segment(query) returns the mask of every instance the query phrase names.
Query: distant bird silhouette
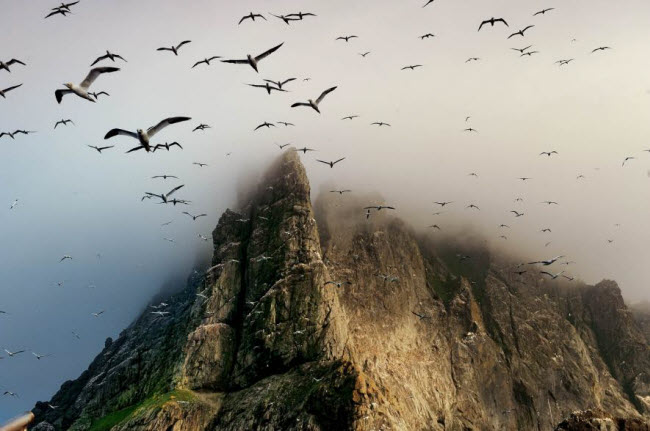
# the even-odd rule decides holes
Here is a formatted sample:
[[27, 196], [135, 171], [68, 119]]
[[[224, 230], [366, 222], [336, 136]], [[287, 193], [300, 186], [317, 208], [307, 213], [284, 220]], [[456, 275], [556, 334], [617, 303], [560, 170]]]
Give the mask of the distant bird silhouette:
[[103, 146], [101, 147], [89, 145], [87, 146], [94, 149], [101, 154], [102, 152], [103, 151], [107, 149], [113, 148], [115, 146]]
[[155, 179], [161, 178], [165, 180], [169, 178], [175, 179], [179, 179], [178, 178], [177, 176], [169, 175], [157, 175], [150, 178]]
[[423, 8], [434, 2], [436, 0], [429, 0], [424, 4]]
[[267, 122], [265, 122], [261, 124], [257, 126], [254, 130], [255, 131], [256, 131], [261, 128], [265, 127], [268, 128], [272, 127], [276, 127], [275, 124]]
[[359, 37], [355, 35], [352, 35], [348, 36], [341, 36], [336, 38], [336, 40], [344, 40], [345, 42], [349, 42], [349, 40], [354, 38], [358, 38]]
[[193, 132], [198, 130], [203, 131], [209, 128], [212, 128], [209, 125], [205, 124], [200, 124], [191, 131]]
[[369, 210], [374, 209], [378, 211], [380, 211], [383, 209], [389, 209], [394, 210], [397, 208], [390, 206], [380, 205], [378, 206], [372, 206], [364, 207], [363, 209]]
[[163, 129], [170, 125], [191, 120], [191, 117], [171, 117], [163, 120], [154, 126], [150, 127], [146, 131], [142, 129], [137, 129], [137, 131], [133, 132], [117, 128], [111, 130], [105, 135], [104, 139], [108, 139], [120, 135], [126, 136], [139, 140], [140, 145], [126, 152], [128, 153], [142, 149], [145, 149], [146, 153], [151, 151], [150, 139]]
[[252, 55], [248, 54], [246, 59], [221, 60], [222, 62], [234, 64], [247, 64], [251, 66], [258, 73], [258, 64], [260, 61], [279, 49], [283, 44], [282, 43], [268, 50], [257, 56], [253, 57]]
[[521, 57], [525, 56], [529, 56], [529, 57], [535, 54], [539, 53], [539, 51], [531, 51], [523, 53], [519, 56]]
[[412, 65], [406, 66], [401, 68], [401, 70], [407, 70], [405, 69], [415, 70], [416, 68], [423, 67], [423, 65], [419, 64], [415, 64], [417, 65]]
[[562, 271], [556, 274], [553, 274], [549, 272], [545, 271], [541, 271], [540, 273], [548, 276], [552, 279], [556, 279], [561, 276], [564, 272], [565, 271]]
[[317, 15], [313, 13], [304, 13], [301, 11], [302, 12], [288, 14], [287, 17], [296, 17], [297, 20], [303, 20], [304, 17], [313, 16], [311, 17], [316, 17]]
[[346, 159], [344, 157], [334, 161], [327, 161], [319, 160], [317, 159], [318, 162], [328, 165], [332, 168], [338, 163]]
[[509, 211], [514, 214], [515, 214], [515, 217], [520, 217], [524, 215], [524, 213], [519, 213], [519, 212], [515, 210], [511, 210], [513, 211]]
[[4, 98], [6, 98], [6, 93], [18, 88], [22, 86], [24, 84], [18, 84], [20, 85], [11, 86], [4, 89], [0, 89], [0, 96]]
[[97, 100], [100, 95], [103, 95], [110, 96], [110, 94], [104, 91], [99, 91], [101, 92], [88, 92], [88, 94]]
[[534, 45], [530, 45], [524, 48], [510, 48], [513, 50], [520, 52], [520, 54], [522, 54], [527, 50], [533, 46]]
[[105, 311], [106, 310], [101, 310], [99, 312], [95, 312], [90, 314], [94, 316], [94, 317], [98, 317], [104, 313]]
[[623, 166], [625, 166], [625, 163], [630, 160], [634, 160], [636, 158], [634, 157], [626, 157], [623, 162], [622, 165]]
[[306, 152], [311, 151], [316, 151], [316, 150], [305, 147], [304, 148], [296, 149], [294, 150], [298, 152], [303, 152], [303, 154], [306, 154]]
[[264, 83], [266, 84], [246, 84], [252, 87], [261, 88], [265, 89], [269, 95], [273, 92], [272, 91], [286, 92], [286, 90], [279, 88], [276, 87], [272, 85], [268, 82]]
[[334, 91], [337, 87], [336, 86], [327, 89], [321, 93], [321, 94], [315, 101], [309, 98], [307, 102], [298, 102], [291, 105], [291, 107], [305, 106], [310, 107], [320, 114], [319, 105], [325, 97], [330, 93]]
[[240, 20], [238, 24], [241, 24], [244, 20], [249, 19], [253, 21], [254, 22], [256, 18], [261, 18], [265, 20], [266, 22], [266, 18], [262, 15], [251, 12], [247, 15], [243, 16]]
[[607, 46], [602, 46], [604, 47], [599, 47], [594, 49], [593, 51], [592, 49], [592, 53], [594, 53], [598, 51], [604, 51], [609, 49], [613, 49], [612, 48]]
[[346, 189], [344, 190], [330, 190], [330, 193], [340, 193], [338, 194], [343, 195], [344, 193], [348, 193], [352, 191], [353, 190]]
[[553, 10], [556, 8], [545, 8], [547, 9], [543, 9], [533, 14], [533, 16], [542, 15], [543, 15], [548, 12]]
[[75, 124], [71, 119], [64, 119], [57, 121], [55, 124], [54, 129], [56, 129], [59, 124], [61, 124], [65, 126], [67, 126], [68, 123]]
[[422, 40], [429, 38], [431, 38], [435, 37], [435, 35], [431, 33], [427, 33], [421, 36], [418, 37]]
[[220, 56], [211, 56], [213, 57], [206, 58], [203, 60], [196, 62], [192, 67], [192, 69], [201, 64], [211, 65], [210, 64], [210, 62], [213, 60], [221, 58]]
[[115, 59], [120, 59], [126, 62], [126, 60], [121, 56], [117, 54], [111, 53], [111, 52], [107, 50], [105, 55], [103, 55], [97, 58], [90, 66], [91, 67], [98, 63], [99, 62], [106, 59], [110, 59], [113, 62], [115, 62]]
[[545, 155], [549, 157], [553, 154], [558, 154], [558, 152], [556, 151], [551, 151], [549, 152], [542, 152], [538, 155], [542, 156], [540, 155]]
[[174, 53], [174, 55], [178, 56], [178, 50], [183, 46], [192, 42], [189, 40], [185, 40], [176, 45], [177, 46], [165, 47], [157, 48], [157, 51], [169, 51], [173, 53]]
[[325, 283], [325, 287], [326, 286], [330, 284], [335, 285], [335, 286], [340, 288], [341, 287], [344, 285], [352, 285], [352, 283], [348, 281], [328, 281]]
[[557, 256], [553, 258], [546, 260], [530, 262], [528, 264], [532, 265], [533, 264], [541, 264], [545, 266], [549, 266], [556, 262], [558, 260], [564, 257], [562, 254], [561, 256]]
[[391, 125], [387, 123], [381, 122], [374, 122], [370, 124], [372, 125], [376, 125], [380, 127], [384, 126], [391, 127]]
[[360, 53], [358, 54], [364, 58], [372, 52], [368, 51], [364, 53]]
[[277, 124], [281, 124], [285, 126], [285, 127], [294, 126], [295, 126], [295, 124], [288, 122], [281, 121], [277, 122]]
[[281, 150], [287, 146], [291, 144], [288, 144], [290, 143], [284, 144], [281, 145], [276, 143], [275, 145], [279, 147], [280, 151]]
[[357, 118], [360, 116], [356, 115], [352, 115], [344, 117], [340, 120], [354, 120], [352, 119]]
[[192, 218], [194, 221], [198, 218], [203, 217], [208, 215], [206, 214], [202, 214], [196, 215], [196, 216], [191, 214], [188, 212], [183, 212], [183, 214], [185, 214]]
[[148, 196], [160, 198], [162, 203], [168, 203], [169, 197], [177, 191], [184, 187], [184, 185], [180, 185], [180, 186], [175, 187], [167, 193], [156, 194], [148, 192], [144, 193]]
[[466, 132], [478, 132], [477, 130], [470, 127], [471, 128], [467, 128], [463, 130]]
[[208, 165], [208, 164], [197, 162], [193, 162], [193, 165], [196, 165], [200, 167], [207, 167]]
[[434, 203], [438, 205], [443, 208], [448, 205], [454, 202], [452, 201], [444, 201], [440, 202], [436, 201]]
[[520, 36], [524, 37], [524, 33], [529, 29], [535, 26], [533, 25], [529, 25], [524, 28], [516, 32], [511, 34], [508, 38], [509, 39], [515, 36]]
[[466, 63], [474, 61], [478, 61], [481, 59], [477, 57], [470, 57], [472, 58], [468, 58], [465, 62]]
[[497, 22], [503, 22], [501, 23], [505, 24], [508, 28], [509, 26], [505, 19], [501, 18], [495, 18], [493, 17], [489, 19], [482, 21], [478, 29], [479, 32], [485, 24], [491, 24], [492, 28]]
[[6, 70], [7, 72], [11, 72], [10, 67], [11, 65], [15, 64], [19, 64], [25, 66], [26, 66], [26, 64], [18, 59], [12, 58], [12, 59], [6, 62], [0, 61], [0, 70]]

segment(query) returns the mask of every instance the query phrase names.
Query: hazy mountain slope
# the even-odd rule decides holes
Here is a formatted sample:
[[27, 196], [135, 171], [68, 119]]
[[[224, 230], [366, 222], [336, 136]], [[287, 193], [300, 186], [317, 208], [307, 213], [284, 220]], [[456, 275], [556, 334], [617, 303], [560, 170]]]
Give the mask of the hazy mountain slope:
[[[576, 410], [593, 409], [615, 418], [648, 418], [650, 354], [646, 340], [624, 303], [614, 282], [577, 287], [544, 281], [532, 269], [522, 277], [512, 273], [513, 263], [464, 242], [435, 241], [419, 237], [399, 219], [377, 212], [367, 221], [359, 217], [361, 205], [350, 196], [326, 196], [316, 202], [317, 220], [311, 204], [309, 183], [296, 152], [288, 151], [272, 168], [243, 210], [225, 212], [214, 232], [213, 264], [203, 277], [193, 276], [187, 288], [168, 301], [169, 317], [156, 317], [148, 311], [104, 350], [78, 380], [64, 384], [52, 400], [56, 410], [39, 403], [34, 413], [60, 429], [181, 430], [214, 429], [223, 430], [436, 429], [441, 430], [552, 429]], [[472, 256], [462, 263], [456, 254]], [[340, 287], [327, 281], [344, 282]]]

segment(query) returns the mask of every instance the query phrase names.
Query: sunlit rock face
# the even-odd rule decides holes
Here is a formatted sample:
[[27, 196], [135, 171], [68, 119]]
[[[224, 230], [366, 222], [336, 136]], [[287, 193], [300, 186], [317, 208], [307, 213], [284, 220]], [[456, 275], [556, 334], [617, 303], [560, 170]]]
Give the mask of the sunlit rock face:
[[[512, 272], [513, 264], [478, 245], [438, 243], [420, 236], [394, 216], [377, 211], [368, 221], [363, 216], [363, 202], [350, 195], [329, 194], [318, 199], [313, 210], [306, 173], [295, 151], [287, 151], [272, 167], [241, 209], [224, 212], [213, 234], [214, 252], [211, 267], [191, 277], [185, 290], [167, 299], [166, 317], [152, 315], [149, 310], [107, 346], [78, 380], [66, 382], [51, 401], [56, 410], [40, 402], [34, 409], [39, 422], [57, 429], [172, 430], [422, 430], [621, 429], [640, 429], [648, 418], [650, 357], [647, 338], [632, 313], [627, 310], [616, 283], [607, 280], [593, 287], [543, 280], [532, 271], [520, 276]], [[461, 262], [457, 254], [472, 256]]]

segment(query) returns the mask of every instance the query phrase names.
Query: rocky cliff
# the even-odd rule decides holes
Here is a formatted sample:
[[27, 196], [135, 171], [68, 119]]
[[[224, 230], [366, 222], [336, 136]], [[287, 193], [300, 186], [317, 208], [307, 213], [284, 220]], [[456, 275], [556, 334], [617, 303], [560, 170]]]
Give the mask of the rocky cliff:
[[627, 310], [616, 283], [606, 280], [595, 286], [571, 285], [543, 280], [533, 271], [517, 276], [513, 263], [483, 248], [420, 237], [401, 221], [379, 211], [368, 220], [359, 217], [361, 205], [349, 196], [325, 196], [312, 208], [308, 179], [295, 151], [287, 151], [273, 167], [243, 209], [224, 213], [213, 233], [214, 251], [212, 265], [204, 274], [194, 274], [183, 291], [165, 300], [169, 314], [161, 316], [146, 312], [104, 349], [77, 381], [66, 382], [51, 400], [55, 410], [40, 402], [33, 411], [44, 429], [103, 430], [514, 430], [591, 429], [588, 420], [614, 429], [647, 429], [643, 423], [650, 417], [650, 353], [648, 342], [633, 315]]

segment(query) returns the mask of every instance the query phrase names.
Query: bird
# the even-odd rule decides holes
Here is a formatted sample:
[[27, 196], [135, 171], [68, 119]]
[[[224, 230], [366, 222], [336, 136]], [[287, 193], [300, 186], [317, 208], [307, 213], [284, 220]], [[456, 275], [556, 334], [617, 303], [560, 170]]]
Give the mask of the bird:
[[161, 199], [162, 203], [168, 203], [168, 200], [170, 196], [183, 187], [185, 185], [181, 185], [174, 188], [167, 193], [165, 194], [156, 194], [148, 192], [145, 193], [146, 195], [154, 197], [157, 197]]
[[440, 202], [436, 201], [435, 204], [439, 205], [443, 208], [448, 205], [454, 202], [452, 201], [444, 201]]
[[157, 51], [169, 51], [173, 52], [177, 57], [178, 55], [178, 51], [183, 45], [187, 44], [192, 42], [189, 40], [185, 40], [176, 45], [177, 46], [165, 47], [157, 48]]
[[437, 224], [433, 224], [433, 225], [428, 226], [428, 228], [432, 228], [434, 229], [441, 230], [441, 229]]
[[520, 217], [524, 215], [524, 213], [520, 213], [514, 210], [511, 210], [513, 211], [509, 211], [514, 214], [515, 214], [515, 217]]
[[340, 193], [338, 194], [343, 195], [344, 193], [348, 193], [353, 191], [352, 190], [346, 189], [344, 190], [330, 190], [330, 193]]
[[90, 66], [91, 67], [98, 63], [99, 62], [106, 59], [110, 59], [113, 62], [115, 62], [115, 58], [120, 59], [124, 61], [124, 62], [128, 62], [123, 57], [118, 54], [111, 53], [111, 52], [107, 50], [105, 55], [103, 55], [97, 58]]
[[171, 144], [167, 143], [163, 144], [158, 144], [153, 147], [152, 152], [154, 152], [159, 149], [163, 149], [163, 148], [170, 152], [170, 147], [176, 146], [180, 148], [180, 149], [184, 149], [183, 148], [178, 142], [172, 142]]
[[470, 176], [471, 176], [479, 178], [477, 177], [479, 176], [475, 173], [473, 172], [467, 175]]
[[354, 38], [358, 38], [358, 36], [354, 35], [351, 35], [347, 36], [340, 36], [335, 39], [336, 40], [344, 40], [346, 43], [350, 41], [349, 40]]
[[72, 331], [71, 332], [73, 335], [74, 336], [78, 339], [80, 339], [80, 337], [76, 332]]
[[575, 59], [573, 59], [573, 58], [571, 59], [562, 59], [555, 62], [555, 64], [559, 64], [559, 66], [567, 65], [568, 64]]
[[72, 257], [69, 255], [65, 255], [60, 259], [59, 263], [60, 263], [66, 260], [72, 260]]
[[85, 79], [78, 85], [71, 83], [65, 83], [64, 85], [67, 89], [59, 89], [55, 91], [55, 96], [58, 103], [60, 104], [64, 95], [72, 93], [80, 97], [95, 103], [97, 101], [88, 94], [88, 89], [101, 74], [108, 73], [118, 72], [121, 69], [114, 67], [100, 67], [91, 69]]
[[14, 352], [12, 352], [6, 349], [3, 350], [7, 353], [7, 354], [9, 357], [13, 357], [21, 353], [25, 352], [25, 350], [21, 350]]
[[551, 151], [549, 152], [542, 152], [538, 155], [542, 156], [540, 155], [545, 155], [549, 157], [553, 154], [558, 154], [558, 152], [556, 151]]
[[634, 160], [636, 158], [634, 157], [626, 157], [623, 162], [622, 165], [623, 166], [625, 166], [625, 163], [630, 160]]
[[55, 15], [60, 14], [64, 16], [66, 16], [66, 14], [70, 14], [72, 12], [68, 9], [62, 8], [54, 8], [49, 14], [45, 16], [45, 19]]
[[94, 316], [94, 317], [98, 317], [104, 313], [106, 311], [102, 310], [98, 311], [100, 312], [95, 312], [90, 314]]
[[357, 118], [360, 116], [356, 115], [351, 115], [344, 117], [340, 120], [354, 120], [352, 119]]
[[261, 128], [264, 127], [268, 128], [272, 127], [276, 127], [275, 124], [271, 123], [265, 121], [265, 122], [257, 126], [254, 130], [255, 131], [256, 131]]
[[166, 226], [171, 224], [172, 222], [173, 224], [173, 220], [171, 221], [166, 222], [162, 224], [160, 225], [162, 226]]
[[68, 3], [67, 4], [62, 2], [60, 6], [50, 9], [53, 10], [60, 9], [64, 9], [69, 11], [71, 6], [72, 6], [79, 3], [79, 0], [74, 2]]
[[164, 240], [171, 243], [175, 243], [175, 240], [171, 238], [163, 238], [163, 240]]
[[508, 36], [508, 39], [518, 35], [524, 37], [524, 33], [529, 29], [535, 26], [533, 25], [529, 25], [524, 28]]
[[509, 228], [511, 227], [505, 224], [501, 224], [500, 223], [499, 228]]
[[151, 179], [154, 179], [161, 178], [165, 180], [169, 178], [178, 179], [178, 177], [177, 176], [162, 174], [164, 175], [160, 175], [152, 176]]
[[283, 44], [282, 43], [268, 50], [257, 56], [253, 57], [252, 55], [248, 54], [246, 59], [221, 60], [222, 62], [234, 64], [247, 64], [251, 66], [258, 73], [258, 65], [259, 61], [260, 61], [279, 49]]
[[424, 66], [420, 64], [416, 64], [414, 65], [409, 65], [401, 68], [401, 70], [405, 70], [407, 69], [414, 70], [419, 67], [423, 67]]
[[19, 398], [18, 394], [11, 391], [8, 391], [8, 390], [4, 392], [3, 395], [8, 395], [13, 397], [17, 397]]
[[543, 228], [545, 229], [541, 229], [540, 232], [545, 233], [550, 233], [553, 231], [549, 228]]
[[201, 234], [198, 234], [198, 238], [200, 238], [202, 240], [207, 242], [208, 240], [209, 239], [205, 236]]
[[293, 81], [297, 79], [295, 78], [289, 78], [283, 81], [276, 81], [265, 79], [263, 80], [266, 82], [276, 85], [277, 88], [279, 89], [283, 89], [283, 86], [288, 83]]
[[548, 12], [553, 10], [556, 8], [545, 8], [547, 9], [543, 9], [533, 14], [533, 16], [542, 15], [543, 15]]
[[59, 124], [64, 124], [62, 125], [67, 126], [68, 123], [72, 123], [74, 125], [75, 123], [70, 119], [64, 119], [57, 121], [55, 124], [54, 129], [56, 129]]
[[298, 152], [303, 152], [303, 154], [306, 154], [306, 152], [311, 151], [316, 151], [316, 150], [305, 147], [304, 148], [296, 149], [294, 150]]
[[0, 96], [3, 96], [1, 97], [6, 98], [6, 93], [22, 86], [24, 84], [20, 83], [22, 84], [15, 85], [4, 89], [0, 89]]
[[530, 52], [526, 52], [520, 55], [520, 57], [526, 56], [530, 56], [529, 57], [535, 54], [539, 53], [539, 51], [528, 51]]
[[301, 19], [296, 18], [292, 18], [287, 15], [276, 15], [272, 13], [268, 13], [272, 16], [282, 20], [288, 25], [289, 25], [291, 21], [297, 21]]
[[198, 218], [205, 216], [207, 216], [207, 214], [200, 214], [195, 216], [191, 214], [188, 212], [183, 212], [183, 214], [185, 214], [192, 218], [194, 221]]
[[330, 166], [330, 168], [333, 168], [335, 164], [339, 163], [340, 162], [346, 158], [344, 157], [334, 161], [325, 161], [317, 159], [317, 161], [325, 164]]
[[545, 266], [547, 266], [551, 265], [558, 260], [564, 257], [565, 256], [561, 255], [550, 259], [546, 260], [531, 262], [527, 263], [530, 265], [535, 264], [541, 264]]
[[522, 54], [527, 50], [533, 46], [534, 45], [530, 45], [524, 48], [510, 48], [513, 50], [520, 52], [520, 54]]
[[37, 358], [35, 359], [39, 360], [45, 357], [51, 356], [50, 354], [44, 355], [40, 355], [35, 352], [32, 352], [32, 354]]
[[163, 317], [169, 314], [170, 314], [170, 312], [162, 311], [154, 311], [150, 313], [158, 316]]
[[96, 99], [98, 99], [99, 96], [102, 95], [110, 96], [110, 94], [104, 91], [99, 91], [101, 92], [88, 92], [88, 94]]
[[13, 132], [13, 134], [6, 133], [9, 135], [14, 139], [14, 137], [18, 134], [23, 134], [27, 135], [32, 133], [36, 133], [35, 131], [17, 130]]
[[287, 92], [284, 89], [276, 87], [272, 85], [268, 82], [264, 83], [266, 84], [246, 84], [252, 87], [261, 88], [265, 89], [269, 95], [271, 94], [273, 90], [283, 92]]
[[146, 152], [151, 152], [150, 139], [156, 134], [166, 127], [170, 125], [191, 120], [191, 117], [171, 117], [161, 121], [156, 125], [147, 129], [145, 132], [143, 129], [137, 129], [136, 133], [117, 128], [112, 129], [105, 135], [104, 139], [108, 139], [120, 135], [128, 136], [132, 138], [137, 139], [141, 144], [126, 153], [145, 148]]
[[203, 60], [197, 62], [191, 67], [194, 68], [199, 65], [205, 63], [206, 65], [210, 65], [210, 62], [213, 60], [221, 58], [220, 56], [211, 56], [213, 57], [206, 58]]
[[592, 50], [592, 53], [594, 53], [598, 51], [604, 51], [613, 48], [606, 46], [601, 46], [603, 47], [599, 47]]
[[475, 133], [479, 132], [477, 130], [470, 127], [471, 128], [467, 128], [462, 131], [469, 132], [477, 132]]
[[383, 209], [389, 209], [394, 210], [397, 208], [390, 206], [380, 205], [378, 206], [372, 206], [364, 207], [363, 209], [369, 210], [374, 209], [378, 211], [380, 211]]
[[541, 202], [541, 203], [549, 205], [560, 205], [555, 201], [545, 201]]
[[503, 22], [501, 23], [505, 24], [508, 28], [509, 26], [505, 19], [501, 18], [496, 18], [492, 17], [492, 18], [485, 20], [482, 21], [478, 29], [479, 32], [485, 24], [491, 24], [492, 28], [497, 22]]
[[204, 167], [208, 166], [208, 164], [197, 162], [193, 162], [193, 165], [196, 165], [200, 167]]
[[421, 36], [418, 37], [422, 40], [429, 38], [435, 37], [435, 35], [431, 33], [427, 33]]
[[198, 130], [203, 131], [206, 129], [211, 128], [209, 125], [205, 124], [200, 124], [191, 131], [193, 132]]
[[556, 274], [553, 274], [549, 272], [545, 271], [541, 271], [540, 273], [548, 276], [552, 279], [556, 279], [561, 276], [564, 272], [565, 271], [562, 271]]
[[360, 53], [359, 54], [360, 56], [364, 58], [372, 52], [370, 51], [366, 51], [368, 52]]
[[26, 66], [26, 64], [18, 59], [13, 58], [6, 62], [0, 61], [0, 70], [6, 70], [7, 72], [11, 72], [10, 67], [11, 65], [16, 64], [20, 64], [24, 66]]
[[465, 62], [466, 63], [473, 61], [478, 61], [481, 59], [477, 57], [470, 57], [472, 58], [468, 58]]
[[471, 204], [467, 206], [466, 209], [475, 209], [480, 211], [480, 208], [477, 206], [473, 204]]
[[291, 105], [291, 107], [305, 106], [310, 107], [320, 114], [319, 105], [325, 97], [330, 93], [334, 91], [337, 87], [336, 86], [327, 89], [321, 93], [319, 97], [315, 101], [309, 98], [307, 102], [298, 102]]
[[335, 286], [340, 288], [341, 287], [344, 285], [352, 285], [352, 283], [348, 281], [328, 281], [325, 283], [325, 287], [326, 286], [330, 284], [335, 285]]
[[372, 125], [376, 125], [380, 127], [384, 126], [391, 127], [391, 124], [383, 122], [374, 122], [370, 124]]
[[426, 0], [428, 1], [424, 4], [423, 8], [434, 2], [436, 0]]
[[278, 143], [274, 144], [279, 147], [280, 151], [281, 150], [287, 146], [290, 145], [289, 143], [285, 144], [276, 144]]
[[575, 277], [565, 276], [567, 275], [561, 274], [562, 277], [570, 281], [572, 281], [576, 278]]
[[266, 22], [266, 18], [262, 15], [251, 12], [247, 15], [243, 16], [240, 20], [238, 24], [240, 24], [247, 19], [251, 19], [254, 22], [256, 18], [261, 18], [265, 20]]
[[295, 124], [288, 122], [281, 121], [277, 122], [277, 124], [281, 124], [285, 126], [285, 127], [294, 126], [295, 126]]
[[300, 11], [301, 12], [296, 13], [292, 13], [287, 15], [287, 17], [296, 17], [298, 21], [299, 20], [302, 20], [304, 17], [309, 16], [317, 16], [316, 14], [310, 13], [304, 13]]
[[524, 181], [524, 182], [533, 178], [528, 177], [521, 177], [517, 179], [521, 180]]
[[113, 146], [106, 146], [100, 147], [89, 145], [87, 146], [94, 149], [101, 154], [102, 151], [108, 149], [115, 147]]

